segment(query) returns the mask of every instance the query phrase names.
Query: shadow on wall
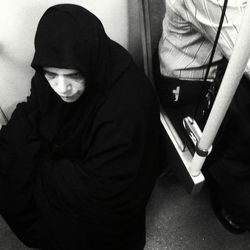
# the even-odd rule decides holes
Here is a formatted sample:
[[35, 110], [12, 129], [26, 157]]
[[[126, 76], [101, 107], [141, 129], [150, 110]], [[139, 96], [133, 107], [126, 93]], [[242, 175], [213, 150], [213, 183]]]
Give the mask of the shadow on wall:
[[26, 100], [26, 98], [30, 91], [30, 86], [31, 78], [34, 72], [30, 65], [33, 55], [33, 46], [34, 34], [39, 16], [39, 9], [34, 5], [29, 5], [24, 3], [20, 6], [10, 4], [6, 2], [2, 4], [0, 11], [1, 20], [0, 27], [1, 38], [0, 65], [1, 70], [0, 81], [0, 104], [6, 115], [9, 119], [17, 104], [18, 103]]
[[139, 12], [138, 1], [128, 1], [128, 50], [131, 54], [132, 55], [134, 60], [138, 66], [143, 66], [142, 50], [142, 46], [140, 32], [140, 27]]
[[[138, 0], [135, 2], [128, 2], [128, 10], [129, 32], [129, 47], [130, 49], [136, 57], [136, 59], [139, 65], [143, 65], [143, 59], [142, 39], [147, 41], [147, 46], [151, 45], [151, 47], [149, 48], [153, 55], [157, 53], [158, 49], [158, 44], [161, 36], [162, 30], [162, 23], [165, 13], [165, 0]], [[144, 33], [142, 29], [144, 28], [142, 23], [144, 17], [144, 24], [147, 30], [146, 33], [146, 37], [147, 38], [143, 37]], [[149, 43], [149, 36], [151, 41]]]
[[158, 47], [158, 43], [160, 39], [162, 31], [162, 23], [165, 13], [165, 4], [164, 0], [149, 0], [149, 6], [150, 24], [151, 28], [150, 33], [151, 31], [152, 47], [152, 52], [155, 53], [157, 52]]

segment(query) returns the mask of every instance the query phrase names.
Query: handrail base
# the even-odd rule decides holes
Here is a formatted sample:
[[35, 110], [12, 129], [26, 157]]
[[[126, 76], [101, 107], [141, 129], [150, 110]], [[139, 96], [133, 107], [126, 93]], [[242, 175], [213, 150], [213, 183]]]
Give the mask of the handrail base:
[[192, 159], [192, 155], [190, 151], [189, 151], [187, 147], [183, 148], [183, 145], [181, 140], [174, 128], [171, 122], [165, 113], [162, 111], [160, 114], [160, 118], [163, 126], [166, 132], [166, 140], [168, 140], [167, 147], [167, 152], [171, 166], [170, 166], [177, 177], [183, 184], [188, 193], [195, 194], [200, 192], [205, 182], [205, 178], [201, 171], [196, 177], [192, 175], [189, 170], [191, 163]]

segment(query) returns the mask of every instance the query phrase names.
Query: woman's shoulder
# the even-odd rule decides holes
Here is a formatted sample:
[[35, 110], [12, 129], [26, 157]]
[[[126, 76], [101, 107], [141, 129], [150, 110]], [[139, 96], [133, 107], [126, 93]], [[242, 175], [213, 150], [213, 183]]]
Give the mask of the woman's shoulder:
[[104, 114], [107, 116], [112, 116], [117, 118], [121, 118], [134, 119], [140, 117], [146, 117], [155, 114], [159, 115], [160, 110], [157, 95], [153, 85], [145, 75], [142, 70], [135, 65], [131, 65], [129, 68], [117, 82], [112, 90], [109, 94], [105, 102], [100, 110], [102, 114]]

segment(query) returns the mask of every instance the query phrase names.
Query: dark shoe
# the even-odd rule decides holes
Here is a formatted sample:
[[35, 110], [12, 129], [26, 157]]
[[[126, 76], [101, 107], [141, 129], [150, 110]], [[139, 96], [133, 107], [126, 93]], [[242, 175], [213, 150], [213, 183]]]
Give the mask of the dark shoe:
[[226, 229], [230, 232], [234, 234], [241, 234], [247, 231], [247, 230], [239, 225], [234, 221], [232, 217], [224, 208], [220, 206], [216, 199], [212, 199], [212, 206], [215, 214], [217, 218], [224, 227]]
[[233, 220], [230, 214], [223, 208], [221, 208], [216, 215], [218, 219], [225, 228], [230, 232], [234, 234], [241, 234], [247, 231], [245, 229], [239, 225], [234, 221]]

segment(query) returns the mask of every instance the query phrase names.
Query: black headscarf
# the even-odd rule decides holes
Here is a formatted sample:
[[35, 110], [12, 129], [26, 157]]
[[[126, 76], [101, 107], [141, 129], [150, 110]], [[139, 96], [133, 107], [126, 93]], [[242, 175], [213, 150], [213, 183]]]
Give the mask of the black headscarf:
[[102, 92], [112, 87], [115, 81], [127, 67], [130, 61], [130, 57], [124, 49], [109, 38], [106, 34], [102, 24], [99, 19], [87, 10], [80, 6], [69, 4], [61, 4], [49, 8], [44, 14], [39, 22], [35, 38], [35, 54], [33, 59], [32, 66], [36, 69], [46, 66], [62, 68], [71, 68], [80, 70], [85, 77], [92, 83], [91, 86]]
[[[99, 19], [87, 10], [80, 6], [69, 4], [62, 4], [51, 7], [45, 12], [40, 21], [37, 30], [35, 38], [35, 54], [32, 62], [32, 66], [37, 72], [33, 80], [38, 93], [44, 93], [39, 100], [40, 110], [43, 116], [44, 132], [50, 141], [60, 129], [61, 135], [65, 141], [68, 131], [78, 132], [76, 128], [83, 128], [87, 129], [87, 124], [91, 124], [92, 120], [98, 108], [102, 105], [113, 86], [126, 69], [131, 61], [127, 51], [107, 36]], [[87, 80], [87, 90], [77, 102], [72, 104], [64, 103], [60, 98], [49, 86], [43, 74], [42, 67], [54, 67], [61, 68], [78, 69]]]

